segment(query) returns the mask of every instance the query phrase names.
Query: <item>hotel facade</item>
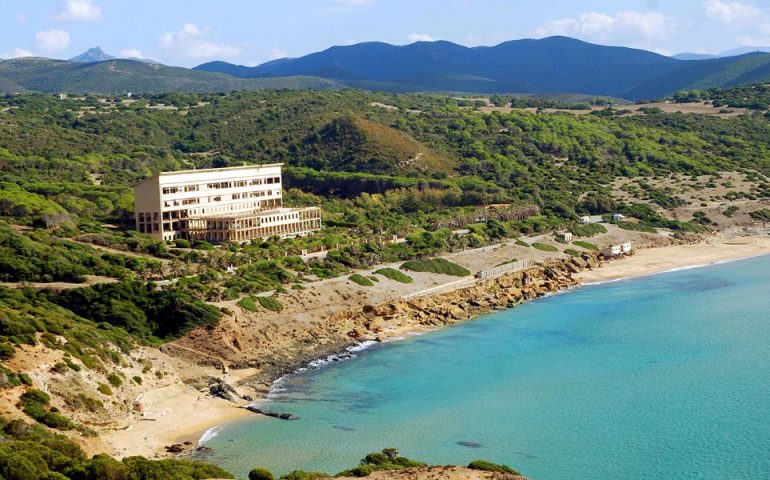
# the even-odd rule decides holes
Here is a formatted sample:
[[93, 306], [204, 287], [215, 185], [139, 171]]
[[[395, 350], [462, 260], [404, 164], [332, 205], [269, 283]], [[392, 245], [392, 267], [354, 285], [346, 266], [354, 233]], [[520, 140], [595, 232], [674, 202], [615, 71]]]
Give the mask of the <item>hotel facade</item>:
[[231, 242], [241, 242], [274, 236], [285, 237], [306, 235], [321, 228], [320, 209], [316, 207], [298, 208], [283, 208], [281, 163], [265, 165], [167, 172], [149, 178], [134, 186], [136, 231], [167, 241], [178, 239], [204, 240], [216, 243]]

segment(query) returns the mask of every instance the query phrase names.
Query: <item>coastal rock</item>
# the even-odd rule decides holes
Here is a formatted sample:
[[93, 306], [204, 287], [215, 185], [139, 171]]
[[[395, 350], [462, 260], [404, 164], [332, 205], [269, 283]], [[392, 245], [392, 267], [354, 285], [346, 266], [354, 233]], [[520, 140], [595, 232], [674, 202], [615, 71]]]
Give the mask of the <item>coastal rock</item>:
[[281, 413], [263, 410], [260, 408], [253, 405], [249, 405], [244, 408], [254, 413], [263, 415], [283, 420], [297, 420], [301, 417], [299, 417], [289, 413]]

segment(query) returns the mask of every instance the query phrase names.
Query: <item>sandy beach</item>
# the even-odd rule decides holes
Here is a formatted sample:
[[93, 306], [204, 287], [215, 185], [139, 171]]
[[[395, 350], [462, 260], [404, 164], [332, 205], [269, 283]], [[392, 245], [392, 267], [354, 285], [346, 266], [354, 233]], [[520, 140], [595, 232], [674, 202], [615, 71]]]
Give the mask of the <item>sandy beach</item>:
[[[149, 458], [169, 456], [164, 447], [174, 444], [190, 442], [195, 446], [206, 431], [213, 427], [254, 414], [241, 407], [249, 403], [245, 401], [238, 404], [204, 394], [190, 386], [179, 383], [147, 392], [140, 398], [145, 409], [140, 419], [128, 428], [102, 434], [102, 438], [105, 444], [110, 447], [117, 458], [135, 455], [141, 455]], [[226, 379], [233, 383], [253, 373], [249, 370], [239, 370]]]
[[[195, 445], [207, 431], [217, 426], [254, 414], [242, 408], [237, 404], [203, 394], [190, 386], [174, 385], [149, 392], [141, 399], [146, 408], [143, 417], [127, 429], [115, 431], [104, 435], [104, 440], [118, 457], [131, 455], [166, 456], [165, 447], [175, 443], [191, 442]], [[582, 284], [610, 281], [653, 274], [681, 268], [712, 264], [770, 253], [770, 237], [714, 235], [696, 244], [668, 246], [638, 249], [632, 256], [603, 263], [601, 268], [579, 272], [575, 277]], [[380, 339], [396, 339], [437, 329], [405, 324], [398, 328], [387, 329], [381, 332]], [[227, 381], [233, 385], [252, 374], [251, 370], [233, 370], [228, 375]], [[361, 299], [351, 298], [351, 303]], [[487, 247], [490, 251], [498, 247]]]
[[647, 275], [664, 272], [675, 269], [697, 266], [703, 266], [760, 255], [770, 254], [770, 237], [761, 238], [753, 237], [740, 237], [728, 238], [720, 236], [716, 236], [697, 244], [668, 246], [656, 248], [640, 249], [632, 256], [617, 260], [604, 263], [600, 269], [588, 270], [579, 273], [575, 276], [582, 284], [611, 281]]

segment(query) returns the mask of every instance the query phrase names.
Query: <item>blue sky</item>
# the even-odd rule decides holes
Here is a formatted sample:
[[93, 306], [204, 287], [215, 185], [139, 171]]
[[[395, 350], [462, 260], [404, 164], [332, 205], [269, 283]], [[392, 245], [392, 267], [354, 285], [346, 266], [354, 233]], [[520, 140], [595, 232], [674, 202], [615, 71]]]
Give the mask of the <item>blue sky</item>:
[[114, 55], [151, 58], [172, 65], [193, 66], [216, 58], [249, 66], [284, 56], [299, 56], [336, 45], [375, 40], [405, 45], [417, 40], [443, 39], [470, 46], [496, 44], [509, 39], [536, 38], [558, 34], [571, 36], [596, 43], [637, 47], [668, 54], [684, 52], [715, 53], [745, 45], [770, 46], [770, 0], [373, 0], [13, 0], [3, 0], [3, 13], [0, 17], [0, 58], [34, 55], [55, 58], [69, 58], [95, 45]]

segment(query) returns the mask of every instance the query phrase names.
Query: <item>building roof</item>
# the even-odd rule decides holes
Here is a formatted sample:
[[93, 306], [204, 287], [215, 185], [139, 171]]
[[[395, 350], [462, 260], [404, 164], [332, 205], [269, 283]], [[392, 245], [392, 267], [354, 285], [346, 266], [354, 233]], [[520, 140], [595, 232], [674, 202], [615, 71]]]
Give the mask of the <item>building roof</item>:
[[284, 163], [272, 163], [268, 164], [258, 164], [229, 167], [220, 168], [198, 169], [194, 169], [174, 171], [162, 172], [153, 176], [143, 180], [135, 185], [135, 187], [149, 181], [162, 177], [177, 175], [196, 173], [217, 172], [244, 170], [257, 168], [278, 167], [282, 167]]

